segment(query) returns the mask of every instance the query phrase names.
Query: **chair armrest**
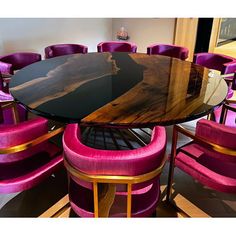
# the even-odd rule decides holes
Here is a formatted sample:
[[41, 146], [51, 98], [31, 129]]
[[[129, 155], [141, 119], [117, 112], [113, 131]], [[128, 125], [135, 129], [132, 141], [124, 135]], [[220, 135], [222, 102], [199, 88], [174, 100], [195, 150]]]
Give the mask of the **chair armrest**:
[[7, 154], [14, 153], [22, 151], [39, 144], [50, 139], [51, 138], [64, 131], [64, 127], [60, 127], [62, 128], [59, 128], [41, 136], [35, 139], [22, 144], [11, 147], [5, 148], [0, 148], [0, 154]]
[[207, 139], [201, 138], [197, 136], [191, 132], [180, 125], [175, 125], [174, 127], [174, 131], [173, 135], [178, 135], [178, 133], [180, 133], [190, 138], [197, 143], [208, 148], [220, 153], [233, 156], [236, 156], [236, 150], [235, 150], [228, 148], [222, 146], [208, 141]]

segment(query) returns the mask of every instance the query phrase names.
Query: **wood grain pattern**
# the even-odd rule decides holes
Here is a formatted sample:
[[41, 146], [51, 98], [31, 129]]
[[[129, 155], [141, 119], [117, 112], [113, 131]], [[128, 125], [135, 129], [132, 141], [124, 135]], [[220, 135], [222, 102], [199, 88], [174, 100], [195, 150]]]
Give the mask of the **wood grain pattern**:
[[174, 44], [177, 45], [185, 47], [189, 49], [189, 55], [187, 60], [190, 61], [194, 60], [193, 59], [194, 52], [196, 40], [198, 23], [198, 18], [177, 18], [176, 21], [175, 33], [174, 40]]
[[[193, 68], [191, 63], [173, 59], [168, 62], [164, 60], [164, 62], [158, 58], [153, 57], [150, 61], [145, 55], [130, 55], [136, 62], [143, 65], [147, 68], [144, 72], [144, 76], [143, 81], [138, 84], [133, 88], [115, 100], [99, 109], [83, 119], [82, 122], [89, 124], [108, 123], [111, 125], [120, 125], [137, 127], [143, 126], [147, 127], [157, 124], [168, 124], [182, 122], [187, 119], [196, 112], [200, 113], [205, 110], [209, 110], [216, 105], [223, 101], [226, 95], [227, 89], [225, 82], [221, 79], [214, 79], [209, 82], [208, 77], [209, 70], [195, 65]], [[191, 82], [193, 82], [193, 92], [199, 91], [192, 96], [188, 92], [188, 88], [191, 87]]]

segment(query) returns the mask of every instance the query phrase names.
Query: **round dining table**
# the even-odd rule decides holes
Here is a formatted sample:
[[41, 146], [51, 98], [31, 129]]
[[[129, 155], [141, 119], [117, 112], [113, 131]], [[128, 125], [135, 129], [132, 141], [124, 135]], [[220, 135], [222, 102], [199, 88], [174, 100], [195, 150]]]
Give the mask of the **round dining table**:
[[14, 98], [29, 110], [38, 115], [66, 123], [79, 123], [85, 125], [97, 126], [142, 127], [152, 127], [156, 125], [171, 125], [197, 119], [211, 112], [224, 101], [228, 91], [228, 87], [224, 79], [202, 66], [170, 57], [157, 55], [149, 55], [142, 53], [106, 53], [73, 54], [44, 60], [30, 65], [20, 70], [11, 78], [10, 91]]

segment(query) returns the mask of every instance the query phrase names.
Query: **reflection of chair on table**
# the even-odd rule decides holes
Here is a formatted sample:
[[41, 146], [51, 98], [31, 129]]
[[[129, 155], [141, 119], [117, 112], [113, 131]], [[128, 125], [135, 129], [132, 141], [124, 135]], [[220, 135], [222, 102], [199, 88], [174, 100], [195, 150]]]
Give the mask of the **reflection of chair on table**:
[[69, 174], [69, 196], [72, 209], [80, 216], [84, 217], [113, 216], [126, 216], [123, 210], [122, 213], [119, 206], [127, 204], [127, 216], [132, 217], [150, 216], [154, 213], [160, 196], [160, 188], [159, 177], [165, 162], [166, 133], [164, 127], [154, 127], [151, 142], [146, 146], [132, 150], [101, 150], [89, 147], [82, 143], [80, 128], [77, 124], [69, 124], [66, 128], [63, 139], [65, 165]]

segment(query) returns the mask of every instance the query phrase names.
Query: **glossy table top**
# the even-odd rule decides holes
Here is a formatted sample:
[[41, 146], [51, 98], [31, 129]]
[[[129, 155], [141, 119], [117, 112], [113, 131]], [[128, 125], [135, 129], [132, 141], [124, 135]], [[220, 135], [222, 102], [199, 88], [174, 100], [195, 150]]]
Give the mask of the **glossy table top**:
[[209, 113], [213, 108], [221, 103], [226, 97], [228, 88], [224, 80], [217, 76], [209, 77], [209, 70], [205, 68], [186, 61], [164, 56], [153, 55], [149, 55], [138, 53], [89, 53], [87, 54], [77, 54], [58, 57], [41, 61], [28, 66], [19, 71], [12, 77], [10, 85], [10, 90], [15, 99], [24, 105], [33, 112], [42, 116], [68, 123], [79, 122], [92, 125], [112, 125], [142, 127], [149, 127], [155, 125], [168, 125], [196, 119]]

